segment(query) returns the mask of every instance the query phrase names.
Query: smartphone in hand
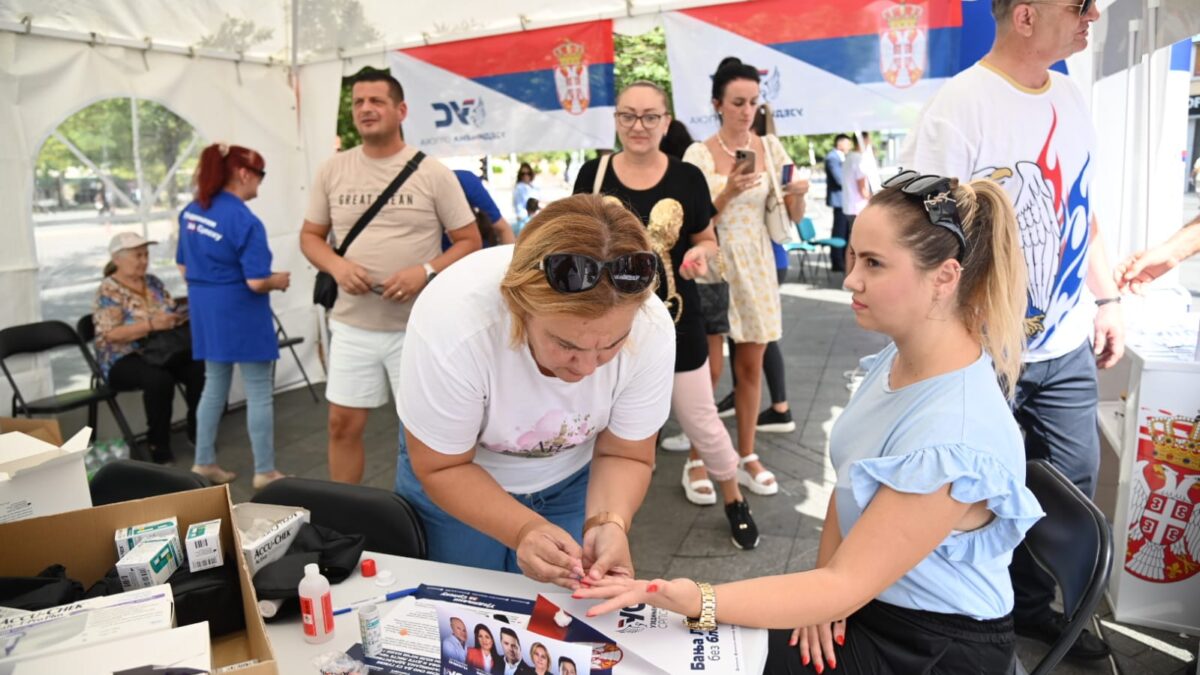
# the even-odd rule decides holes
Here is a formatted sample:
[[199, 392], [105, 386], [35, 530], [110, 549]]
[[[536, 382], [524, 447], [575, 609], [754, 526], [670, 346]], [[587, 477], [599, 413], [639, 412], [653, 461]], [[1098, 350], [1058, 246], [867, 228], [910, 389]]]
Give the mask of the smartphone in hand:
[[733, 174], [736, 173], [749, 175], [755, 173], [756, 160], [756, 156], [753, 150], [741, 149], [735, 151]]
[[783, 166], [782, 168], [781, 185], [787, 185], [792, 182], [794, 170], [794, 164], [788, 163]]

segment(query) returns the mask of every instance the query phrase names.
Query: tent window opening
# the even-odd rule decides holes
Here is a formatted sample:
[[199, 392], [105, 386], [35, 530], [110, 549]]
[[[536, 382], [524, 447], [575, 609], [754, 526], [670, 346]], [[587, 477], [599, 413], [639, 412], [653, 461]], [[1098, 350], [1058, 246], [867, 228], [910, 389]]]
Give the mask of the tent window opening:
[[[105, 264], [109, 260], [108, 243], [115, 234], [131, 230], [159, 243], [150, 247], [150, 263], [147, 273], [159, 277], [175, 297], [187, 293], [174, 261], [178, 211], [191, 200], [191, 179], [205, 141], [187, 121], [156, 102], [134, 98], [113, 98], [94, 103], [65, 119], [42, 145], [35, 167], [33, 218], [39, 269], [38, 278], [42, 317], [61, 320], [73, 326], [84, 314], [90, 314]], [[78, 354], [58, 349], [51, 358], [55, 391], [64, 391], [87, 385], [88, 371]]]

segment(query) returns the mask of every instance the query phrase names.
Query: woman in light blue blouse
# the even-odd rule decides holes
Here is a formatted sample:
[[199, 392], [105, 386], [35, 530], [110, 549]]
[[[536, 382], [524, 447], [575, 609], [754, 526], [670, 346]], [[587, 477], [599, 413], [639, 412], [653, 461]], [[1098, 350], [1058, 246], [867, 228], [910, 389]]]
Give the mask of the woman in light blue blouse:
[[851, 269], [845, 281], [859, 325], [891, 337], [894, 343], [864, 363], [869, 372], [831, 431], [830, 455], [837, 473], [814, 570], [711, 586], [686, 579], [645, 581], [609, 578], [577, 592], [578, 597], [609, 599], [591, 610], [592, 615], [643, 602], [704, 619], [773, 629], [767, 673], [821, 673], [826, 667], [849, 673], [1009, 673], [1015, 641], [1011, 617], [1013, 593], [1007, 570], [1013, 550], [1043, 512], [1026, 486], [1023, 441], [1007, 403], [1016, 383], [1024, 340], [1025, 272], [1013, 210], [1004, 190], [989, 180], [960, 185], [953, 179], [905, 172], [885, 184], [856, 221], [848, 252]]

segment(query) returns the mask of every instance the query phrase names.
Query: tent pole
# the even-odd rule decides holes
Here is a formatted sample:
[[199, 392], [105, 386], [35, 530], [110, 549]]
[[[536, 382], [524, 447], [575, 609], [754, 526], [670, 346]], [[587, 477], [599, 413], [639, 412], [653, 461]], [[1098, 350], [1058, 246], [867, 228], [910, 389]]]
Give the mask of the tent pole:
[[1143, 225], [1143, 238], [1139, 249], [1150, 245], [1151, 213], [1151, 203], [1150, 186], [1156, 184], [1153, 180], [1153, 158], [1156, 154], [1151, 151], [1153, 121], [1158, 118], [1153, 114], [1156, 108], [1153, 93], [1155, 75], [1154, 66], [1154, 56], [1157, 49], [1157, 23], [1160, 0], [1147, 0], [1146, 78], [1146, 89], [1147, 111], [1145, 123], [1146, 178], [1147, 188], [1144, 201], [1145, 207], [1145, 219]]

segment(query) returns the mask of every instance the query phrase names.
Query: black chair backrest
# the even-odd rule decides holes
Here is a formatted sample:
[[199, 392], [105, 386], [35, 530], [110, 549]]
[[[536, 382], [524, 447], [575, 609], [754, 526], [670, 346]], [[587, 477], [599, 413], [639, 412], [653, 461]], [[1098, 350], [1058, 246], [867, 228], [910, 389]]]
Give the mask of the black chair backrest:
[[117, 460], [102, 466], [91, 480], [89, 487], [93, 505], [97, 506], [201, 488], [211, 487], [212, 483], [204, 477], [183, 469], [134, 460]]
[[78, 334], [71, 326], [64, 322], [56, 320], [50, 320], [10, 327], [0, 330], [0, 360], [16, 355], [37, 353], [67, 345], [83, 346]]
[[427, 557], [425, 534], [419, 517], [410, 504], [400, 496], [390, 491], [372, 487], [305, 478], [289, 477], [273, 481], [253, 497], [252, 502], [303, 507], [310, 511], [312, 522], [345, 534], [362, 534], [366, 536], [366, 550], [400, 556], [423, 559]]
[[96, 333], [93, 314], [89, 313], [82, 316], [76, 323], [76, 330], [78, 334], [84, 342], [89, 343], [95, 341]]
[[1037, 674], [1049, 672], [1067, 652], [1094, 612], [1109, 579], [1113, 556], [1113, 547], [1111, 531], [1104, 515], [1069, 479], [1047, 462], [1039, 459], [1027, 462], [1026, 484], [1039, 501], [1046, 516], [1037, 522], [1026, 534], [1025, 543], [1033, 557], [1057, 582], [1061, 591], [1068, 628], [1033, 672]]

